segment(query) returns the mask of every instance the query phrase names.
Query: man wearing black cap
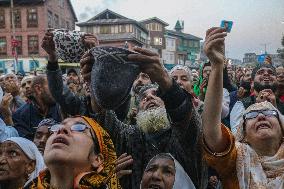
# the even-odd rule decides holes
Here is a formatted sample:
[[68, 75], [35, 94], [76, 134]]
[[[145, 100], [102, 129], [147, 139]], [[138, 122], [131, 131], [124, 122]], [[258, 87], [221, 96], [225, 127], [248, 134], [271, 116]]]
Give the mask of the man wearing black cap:
[[275, 107], [277, 107], [282, 114], [284, 113], [284, 109], [278, 107], [283, 107], [282, 102], [278, 101], [280, 100], [275, 97], [275, 94], [277, 87], [276, 71], [274, 67], [270, 64], [262, 64], [254, 68], [252, 72], [252, 86], [254, 90], [254, 95], [248, 97], [236, 102], [236, 103], [232, 109], [230, 116], [230, 123], [232, 131], [235, 135], [237, 132], [237, 126], [239, 125], [240, 121], [242, 118], [242, 114], [245, 109], [251, 105], [257, 102], [268, 101], [272, 103]]
[[[139, 101], [137, 119], [137, 125], [128, 125], [118, 120], [115, 112], [111, 110], [105, 110], [98, 105], [93, 93], [91, 93], [93, 103], [97, 113], [94, 118], [103, 126], [110, 135], [115, 145], [117, 154], [127, 153], [133, 157], [132, 174], [122, 177], [121, 182], [123, 188], [139, 188], [143, 172], [149, 160], [157, 154], [162, 152], [171, 153], [181, 164], [193, 182], [196, 188], [205, 188], [207, 180], [206, 176], [207, 172], [202, 159], [201, 149], [199, 143], [201, 135], [200, 126], [200, 119], [192, 103], [192, 96], [180, 87], [169, 75], [162, 65], [157, 54], [145, 49], [137, 47], [133, 49], [138, 53], [128, 55], [129, 62], [139, 62], [140, 71], [147, 74], [153, 82], [155, 82], [159, 85], [149, 84], [144, 86], [139, 90], [138, 101]], [[90, 81], [91, 70], [93, 62], [90, 54], [86, 53], [82, 58], [80, 62], [82, 75], [86, 81]]]
[[77, 72], [74, 68], [72, 68], [68, 70], [67, 73], [67, 85], [70, 90], [75, 94], [77, 94], [79, 92], [80, 84], [80, 78]]

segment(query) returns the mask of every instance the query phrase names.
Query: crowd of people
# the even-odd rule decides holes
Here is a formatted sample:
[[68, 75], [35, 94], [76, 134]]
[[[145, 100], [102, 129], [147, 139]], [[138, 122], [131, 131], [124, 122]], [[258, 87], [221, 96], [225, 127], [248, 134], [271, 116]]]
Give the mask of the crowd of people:
[[[59, 64], [52, 30], [47, 31], [41, 45], [48, 55], [48, 63], [44, 74], [22, 76], [11, 73], [0, 75], [0, 189], [14, 189], [18, 188], [33, 189], [55, 188], [64, 189], [76, 188], [111, 189], [258, 189], [284, 189], [284, 66], [275, 67], [269, 57], [261, 64], [255, 66], [235, 67], [224, 56], [226, 28], [214, 27], [207, 30], [203, 49], [209, 61], [201, 65], [199, 71], [179, 64], [169, 71], [165, 69], [160, 61], [159, 55], [145, 48], [135, 47], [122, 58], [140, 72], [129, 74], [136, 77], [133, 83], [128, 74], [123, 74], [128, 67], [116, 63], [123, 55], [112, 53], [116, 48], [105, 48], [97, 53], [96, 48], [100, 47], [97, 37], [91, 34], [85, 34], [82, 38], [86, 50], [80, 61], [80, 71], [73, 69], [67, 70], [67, 74], [63, 74]], [[105, 73], [107, 60], [116, 66], [114, 79], [94, 75], [100, 72]], [[105, 91], [115, 92], [124, 89], [124, 93], [106, 94]], [[97, 64], [101, 64], [99, 71], [95, 69]], [[113, 105], [113, 108], [106, 108], [105, 104]], [[100, 82], [99, 88], [96, 82]]]

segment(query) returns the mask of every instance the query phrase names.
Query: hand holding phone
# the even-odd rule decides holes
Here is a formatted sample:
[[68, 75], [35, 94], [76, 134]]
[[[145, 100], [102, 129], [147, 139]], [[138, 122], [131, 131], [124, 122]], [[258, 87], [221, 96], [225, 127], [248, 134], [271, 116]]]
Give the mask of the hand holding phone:
[[233, 25], [233, 21], [222, 20], [221, 23], [220, 27], [225, 28], [226, 28], [226, 32], [230, 33], [231, 30]]

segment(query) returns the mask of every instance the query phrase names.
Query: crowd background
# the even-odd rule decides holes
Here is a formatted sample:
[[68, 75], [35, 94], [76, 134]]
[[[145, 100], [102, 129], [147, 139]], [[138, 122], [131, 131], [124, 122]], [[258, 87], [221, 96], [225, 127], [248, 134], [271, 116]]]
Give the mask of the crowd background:
[[[139, 188], [141, 182], [141, 188], [222, 188], [260, 188], [271, 188], [284, 187], [283, 129], [282, 116], [284, 112], [284, 66], [274, 67], [270, 57], [266, 57], [265, 62], [254, 67], [245, 67], [233, 66], [221, 55], [224, 45], [224, 29], [207, 30], [205, 51], [210, 61], [201, 65], [198, 71], [179, 64], [169, 71], [165, 71], [156, 54], [146, 49], [134, 48], [137, 54], [128, 55], [129, 60], [143, 63], [137, 76], [126, 99], [116, 109], [106, 110], [96, 104], [91, 80], [92, 68], [95, 61], [89, 49], [80, 60], [81, 70], [69, 69], [65, 76], [59, 68], [52, 32], [48, 31], [42, 42], [42, 47], [48, 54], [47, 73], [20, 75], [10, 73], [0, 76], [1, 91], [0, 118], [0, 180], [1, 188], [27, 187], [31, 188], [48, 187], [51, 183], [60, 188], [68, 188], [67, 177], [62, 175], [63, 171], [72, 173], [71, 183], [82, 188], [105, 188], [106, 183], [111, 188]], [[234, 140], [239, 141], [240, 132], [240, 124], [248, 123], [245, 119], [259, 119], [262, 127], [274, 128], [276, 123], [268, 119], [277, 115], [280, 127], [277, 134], [273, 137], [280, 140], [280, 146], [254, 146], [254, 141], [268, 139], [254, 136], [245, 139], [245, 143], [251, 145], [253, 150], [245, 146], [236, 148], [241, 149], [244, 157], [255, 152], [261, 157], [268, 154], [273, 157], [278, 154], [275, 161], [261, 160], [273, 165], [265, 167], [271, 172], [260, 173], [258, 165], [254, 167], [244, 165], [243, 176], [239, 176], [238, 168], [229, 166], [237, 163], [232, 158], [226, 162], [225, 157], [238, 153], [235, 147], [229, 147], [230, 154], [219, 154], [214, 152], [226, 152], [229, 142], [233, 146]], [[54, 158], [57, 154], [51, 150], [51, 140], [74, 145], [62, 160]], [[85, 132], [86, 128], [91, 128], [87, 134], [94, 142], [85, 139], [85, 143], [59, 138], [54, 139], [55, 135], [68, 135], [74, 131]], [[95, 36], [87, 34], [82, 38], [87, 47], [96, 47], [100, 44]], [[98, 151], [94, 150], [94, 156], [88, 156], [90, 145], [99, 146]], [[94, 158], [92, 166], [84, 162], [85, 156]], [[248, 181], [244, 178], [252, 171], [256, 176]], [[217, 157], [223, 157], [222, 162], [227, 164], [223, 168]], [[266, 153], [269, 147], [277, 149], [273, 152]], [[277, 172], [272, 168], [278, 159]], [[66, 156], [79, 156], [70, 160]], [[113, 80], [103, 78], [106, 83]], [[251, 116], [250, 112], [259, 112]], [[125, 77], [118, 72], [119, 77]], [[263, 112], [269, 109], [273, 112]], [[40, 173], [45, 168], [49, 170]], [[93, 175], [85, 172], [95, 172]]]

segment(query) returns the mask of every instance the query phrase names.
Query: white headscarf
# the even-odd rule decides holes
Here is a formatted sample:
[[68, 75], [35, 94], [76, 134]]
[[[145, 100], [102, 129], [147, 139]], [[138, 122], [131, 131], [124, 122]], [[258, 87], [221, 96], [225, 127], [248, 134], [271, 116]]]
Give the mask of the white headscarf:
[[[239, 126], [236, 138], [237, 156], [236, 169], [237, 167], [237, 173], [240, 189], [254, 188], [263, 189], [269, 188], [270, 189], [284, 189], [284, 141], [280, 146], [277, 153], [273, 157], [265, 156], [259, 156], [253, 148], [248, 144], [243, 142], [244, 137], [243, 124], [244, 120], [242, 120]], [[277, 110], [279, 117], [280, 125], [284, 130], [284, 119], [282, 114], [269, 102], [265, 101], [266, 102], [256, 103], [250, 106], [246, 109], [245, 113], [255, 110], [264, 110], [262, 109]]]
[[[178, 161], [169, 153], [166, 154], [174, 161], [175, 167], [175, 177], [174, 184], [172, 189], [195, 189], [195, 187], [192, 181]], [[155, 156], [149, 161], [149, 163], [155, 158], [159, 155], [159, 154]], [[140, 185], [140, 189], [141, 189], [141, 183]]]
[[29, 159], [34, 160], [36, 161], [35, 170], [29, 175], [29, 179], [28, 180], [25, 184], [24, 187], [31, 181], [36, 178], [39, 174], [39, 172], [43, 170], [45, 167], [44, 161], [42, 156], [35, 144], [31, 141], [27, 139], [20, 137], [12, 137], [5, 140], [6, 141], [11, 141], [17, 144], [23, 151], [28, 157]]
[[186, 66], [181, 65], [177, 65], [173, 67], [169, 72], [169, 73], [171, 76], [173, 72], [177, 70], [184, 70], [188, 75], [191, 82], [193, 80], [191, 70]]

